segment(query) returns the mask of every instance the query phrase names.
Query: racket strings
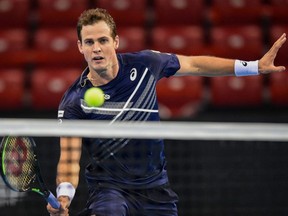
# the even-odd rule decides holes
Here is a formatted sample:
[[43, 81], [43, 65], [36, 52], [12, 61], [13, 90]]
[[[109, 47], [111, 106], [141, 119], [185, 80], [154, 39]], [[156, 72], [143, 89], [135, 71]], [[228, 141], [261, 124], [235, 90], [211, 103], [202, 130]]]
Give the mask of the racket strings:
[[25, 191], [29, 189], [31, 184], [33, 183], [36, 177], [36, 162], [33, 150], [33, 145], [28, 139], [22, 138], [11, 138], [7, 141], [5, 158], [4, 158], [6, 166], [5, 169], [6, 174], [6, 178], [12, 188], [18, 191]]

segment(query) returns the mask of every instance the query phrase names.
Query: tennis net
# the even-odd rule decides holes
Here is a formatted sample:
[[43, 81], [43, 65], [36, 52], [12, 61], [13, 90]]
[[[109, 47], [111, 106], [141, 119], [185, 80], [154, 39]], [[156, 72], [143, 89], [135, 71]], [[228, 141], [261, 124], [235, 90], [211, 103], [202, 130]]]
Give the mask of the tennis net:
[[[44, 178], [49, 188], [55, 191], [55, 182], [57, 161], [59, 156], [59, 137], [64, 136], [96, 137], [101, 138], [129, 138], [142, 139], [161, 138], [165, 139], [166, 155], [168, 163], [167, 168], [172, 187], [179, 197], [178, 211], [180, 215], [189, 216], [195, 215], [199, 216], [224, 215], [287, 215], [288, 211], [287, 201], [288, 183], [288, 174], [287, 170], [288, 164], [288, 124], [256, 123], [228, 123], [206, 122], [171, 122], [165, 121], [161, 123], [118, 123], [110, 124], [106, 122], [76, 121], [71, 120], [60, 124], [57, 120], [39, 119], [0, 119], [0, 136], [12, 135], [21, 136], [31, 136], [35, 139], [38, 149], [38, 156]], [[33, 193], [21, 193], [13, 192], [6, 188], [1, 179], [0, 184], [0, 215], [48, 215], [46, 211], [46, 202]], [[71, 207], [71, 215], [81, 210], [85, 205], [87, 198], [87, 190], [84, 178], [84, 168], [88, 162], [87, 153], [84, 149], [81, 161], [81, 176], [79, 186]]]

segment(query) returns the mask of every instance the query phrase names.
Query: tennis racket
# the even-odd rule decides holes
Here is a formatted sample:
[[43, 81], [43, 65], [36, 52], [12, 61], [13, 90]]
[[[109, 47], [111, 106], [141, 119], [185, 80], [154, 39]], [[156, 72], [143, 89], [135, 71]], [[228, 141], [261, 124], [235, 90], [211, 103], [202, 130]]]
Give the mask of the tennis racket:
[[46, 199], [46, 200], [53, 208], [58, 209], [60, 208], [60, 204], [56, 198], [47, 188], [40, 173], [40, 169], [36, 153], [36, 145], [33, 139], [28, 137], [13, 137], [7, 136], [2, 139], [0, 150], [1, 168], [1, 175], [6, 185], [11, 189], [18, 192], [26, 192], [31, 191], [35, 192], [39, 194]]

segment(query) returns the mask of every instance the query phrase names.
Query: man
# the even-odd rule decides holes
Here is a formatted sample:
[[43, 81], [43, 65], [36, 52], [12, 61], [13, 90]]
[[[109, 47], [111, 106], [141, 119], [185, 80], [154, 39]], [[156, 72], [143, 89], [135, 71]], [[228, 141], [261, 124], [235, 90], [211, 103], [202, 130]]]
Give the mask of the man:
[[[90, 9], [81, 14], [77, 26], [79, 51], [83, 54], [88, 66], [65, 94], [59, 106], [58, 118], [62, 120], [71, 119], [107, 120], [111, 123], [118, 121], [159, 121], [158, 108], [155, 89], [156, 84], [159, 79], [177, 74], [186, 74], [200, 76], [240, 76], [264, 74], [285, 71], [285, 66], [274, 66], [274, 60], [279, 49], [287, 39], [285, 33], [278, 39], [270, 50], [258, 61], [247, 62], [238, 60], [204, 56], [187, 56], [163, 53], [147, 50], [134, 53], [117, 54], [116, 51], [119, 45], [119, 38], [113, 18], [103, 9]], [[89, 198], [85, 209], [82, 215], [113, 216], [144, 215], [149, 216], [164, 215], [177, 215], [177, 196], [170, 188], [167, 174], [163, 140], [106, 139], [70, 138], [63, 137], [60, 141], [61, 153], [57, 171], [57, 197], [61, 204], [61, 209], [53, 209], [48, 203], [47, 208], [51, 215], [68, 215], [68, 208], [74, 196], [79, 178], [79, 162], [81, 154], [82, 141], [91, 156], [91, 163], [86, 169], [85, 175], [89, 190]], [[85, 91], [94, 86], [100, 87], [104, 91], [106, 100], [101, 109], [96, 107], [88, 107], [83, 99]]]

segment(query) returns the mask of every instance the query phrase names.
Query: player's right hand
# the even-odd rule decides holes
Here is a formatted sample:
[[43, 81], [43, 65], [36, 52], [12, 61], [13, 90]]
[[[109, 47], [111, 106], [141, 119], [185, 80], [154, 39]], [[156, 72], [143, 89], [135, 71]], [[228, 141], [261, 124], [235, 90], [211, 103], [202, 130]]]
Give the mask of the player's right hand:
[[54, 209], [48, 202], [47, 206], [47, 210], [50, 214], [50, 216], [69, 216], [69, 209], [68, 209], [70, 202], [68, 197], [66, 196], [60, 196], [58, 199], [58, 200], [60, 204], [60, 209]]

